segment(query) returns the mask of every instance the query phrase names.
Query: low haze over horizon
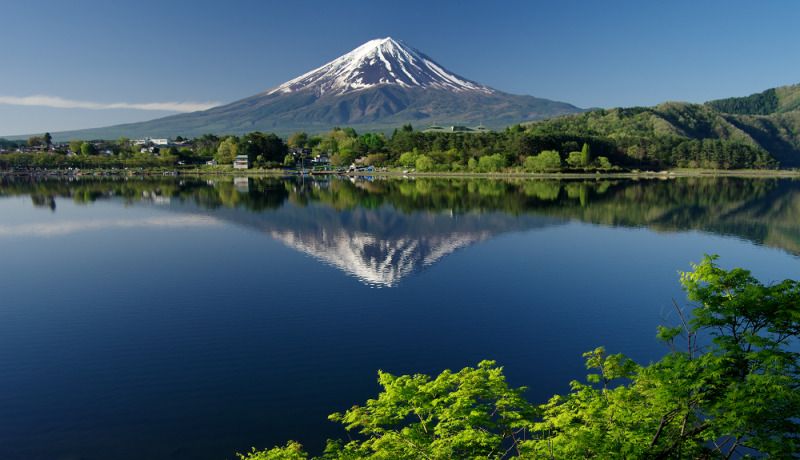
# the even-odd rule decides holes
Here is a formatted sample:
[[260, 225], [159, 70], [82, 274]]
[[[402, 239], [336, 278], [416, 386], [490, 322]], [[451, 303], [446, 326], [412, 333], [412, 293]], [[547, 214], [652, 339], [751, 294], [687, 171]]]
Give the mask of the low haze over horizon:
[[372, 38], [391, 36], [417, 48], [457, 74], [505, 92], [532, 95], [587, 107], [651, 105], [670, 100], [695, 102], [754, 93], [772, 87], [800, 82], [800, 64], [790, 57], [800, 52], [800, 45], [792, 35], [800, 4], [787, 0], [759, 3], [739, 1], [616, 2], [612, 4], [574, 1], [444, 2], [339, 1], [335, 2], [177, 1], [164, 4], [148, 0], [122, 5], [91, 0], [73, 4], [35, 0], [4, 5], [1, 33], [3, 68], [0, 74], [0, 135], [17, 135], [95, 127], [151, 119], [169, 114], [202, 109], [263, 92], [338, 57]]

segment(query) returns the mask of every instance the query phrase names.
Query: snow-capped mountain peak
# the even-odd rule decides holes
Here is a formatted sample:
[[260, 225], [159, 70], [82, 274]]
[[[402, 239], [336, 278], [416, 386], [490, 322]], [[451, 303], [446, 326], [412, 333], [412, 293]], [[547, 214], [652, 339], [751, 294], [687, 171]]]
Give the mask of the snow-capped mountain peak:
[[424, 54], [413, 48], [388, 37], [368, 41], [350, 52], [320, 67], [287, 82], [268, 92], [268, 94], [294, 92], [312, 90], [319, 94], [343, 94], [383, 85], [395, 85], [408, 88], [420, 88], [441, 89], [456, 92], [470, 91], [474, 92], [493, 93], [493, 89], [468, 80], [448, 71]]

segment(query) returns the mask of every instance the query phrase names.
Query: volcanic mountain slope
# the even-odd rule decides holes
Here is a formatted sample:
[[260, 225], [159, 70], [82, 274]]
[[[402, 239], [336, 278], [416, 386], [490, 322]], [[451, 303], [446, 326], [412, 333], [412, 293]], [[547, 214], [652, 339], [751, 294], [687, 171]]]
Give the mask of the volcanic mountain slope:
[[529, 96], [513, 95], [485, 86], [452, 73], [421, 52], [391, 38], [369, 41], [350, 52], [318, 68], [263, 93], [204, 111], [170, 116], [146, 122], [70, 132], [58, 133], [57, 138], [103, 138], [155, 136], [193, 136], [209, 132], [238, 134], [258, 130], [286, 134], [298, 130], [314, 132], [327, 130], [335, 126], [351, 126], [366, 129], [389, 129], [407, 123], [422, 127], [432, 124], [451, 124], [482, 125], [499, 128], [510, 124], [582, 111], [573, 105]]

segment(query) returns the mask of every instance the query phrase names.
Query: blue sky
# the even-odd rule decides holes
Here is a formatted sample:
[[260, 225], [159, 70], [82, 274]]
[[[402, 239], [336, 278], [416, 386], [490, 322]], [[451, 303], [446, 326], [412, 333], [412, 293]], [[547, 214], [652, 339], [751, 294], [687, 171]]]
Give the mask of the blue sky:
[[795, 33], [800, 3], [792, 0], [755, 1], [723, 0], [668, 1], [413, 1], [173, 1], [5, 1], [0, 11], [0, 136], [91, 127], [149, 119], [182, 110], [231, 101], [264, 91], [330, 60], [373, 38], [391, 36], [418, 48], [455, 73], [504, 91], [565, 101], [584, 107], [651, 105], [667, 100], [701, 101], [756, 92], [773, 86], [800, 83], [800, 42]]

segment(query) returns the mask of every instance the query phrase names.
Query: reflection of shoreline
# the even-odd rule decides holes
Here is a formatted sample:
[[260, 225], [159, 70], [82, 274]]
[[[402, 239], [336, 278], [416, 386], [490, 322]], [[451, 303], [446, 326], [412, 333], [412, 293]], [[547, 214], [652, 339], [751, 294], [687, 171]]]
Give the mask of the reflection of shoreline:
[[[216, 208], [211, 214], [219, 218], [257, 228], [292, 247], [369, 284], [392, 287], [413, 272], [421, 270], [457, 250], [503, 233], [562, 223], [571, 220], [616, 227], [645, 227], [656, 230], [678, 232], [696, 230], [742, 238], [753, 243], [776, 247], [793, 254], [800, 254], [800, 228], [796, 224], [800, 215], [800, 184], [794, 181], [732, 179], [728, 178], [693, 178], [676, 180], [620, 181], [547, 181], [433, 180], [381, 180], [369, 183], [334, 180], [319, 182], [285, 181], [269, 187], [286, 195], [286, 202], [267, 212], [248, 213], [229, 208]], [[250, 192], [241, 197], [252, 197], [260, 182], [250, 179]]]
[[[411, 173], [400, 171], [376, 171], [368, 173], [372, 177], [403, 178], [407, 177], [442, 178], [515, 179], [519, 178], [532, 179], [659, 179], [706, 177], [755, 178], [800, 178], [800, 170], [791, 169], [739, 170], [705, 169], [670, 169], [659, 171], [574, 173], [570, 172], [548, 173], [516, 172], [494, 172], [490, 173], [472, 172], [417, 172]], [[71, 171], [50, 170], [46, 173], [0, 171], [0, 178], [11, 178], [62, 179], [79, 180], [84, 177], [90, 177], [93, 172], [103, 173], [107, 179], [148, 178], [160, 178], [163, 174], [163, 170], [146, 170], [130, 175], [123, 175], [116, 171], [99, 169], [85, 169], [87, 175], [77, 176]], [[227, 180], [242, 175], [242, 171], [228, 171], [193, 169], [180, 169], [182, 178], [219, 178]], [[253, 179], [270, 178], [280, 179], [294, 177], [281, 170], [249, 170], [245, 176]], [[361, 177], [365, 174], [361, 173], [343, 173], [339, 176]]]
[[[342, 229], [353, 235], [370, 235], [377, 241], [453, 235], [499, 234], [515, 227], [572, 220], [615, 227], [645, 227], [658, 231], [682, 232], [693, 230], [738, 237], [755, 243], [778, 248], [796, 255], [800, 253], [800, 181], [771, 179], [740, 179], [729, 177], [656, 178], [652, 180], [573, 180], [538, 180], [470, 179], [463, 177], [451, 179], [419, 178], [415, 180], [381, 179], [370, 182], [325, 178], [290, 179], [242, 177], [219, 176], [210, 181], [187, 178], [110, 180], [83, 178], [73, 181], [20, 179], [0, 181], [0, 196], [30, 195], [34, 206], [55, 211], [55, 199], [66, 198], [80, 204], [103, 200], [123, 201], [127, 205], [139, 203], [179, 212], [210, 215], [266, 233], [298, 232], [303, 235]], [[318, 252], [317, 243], [296, 237], [292, 241]]]

